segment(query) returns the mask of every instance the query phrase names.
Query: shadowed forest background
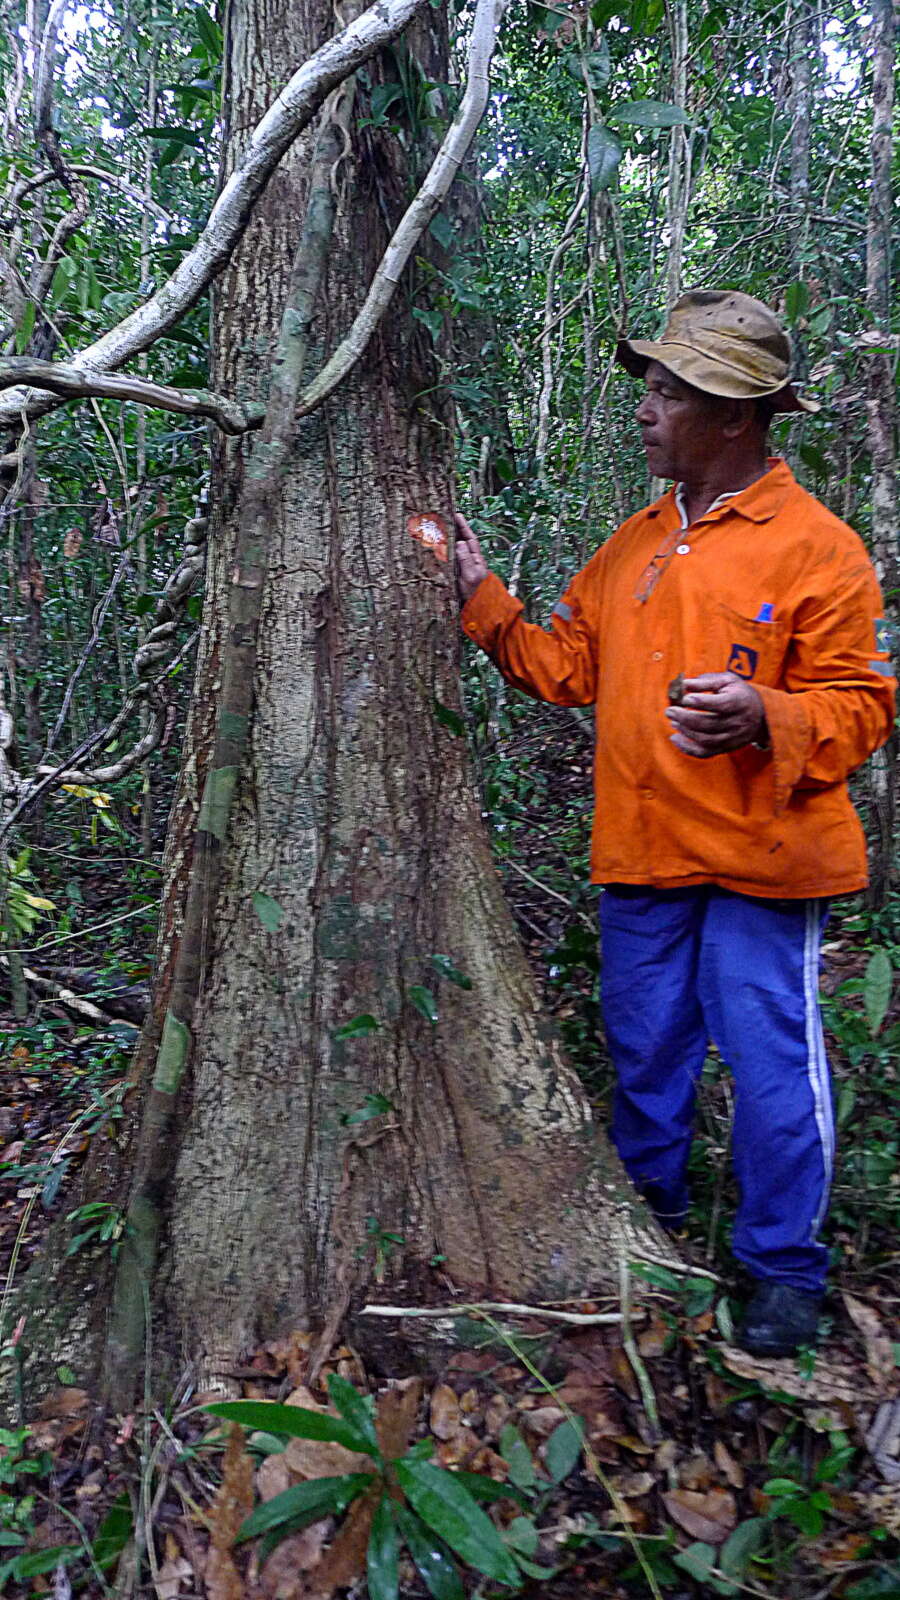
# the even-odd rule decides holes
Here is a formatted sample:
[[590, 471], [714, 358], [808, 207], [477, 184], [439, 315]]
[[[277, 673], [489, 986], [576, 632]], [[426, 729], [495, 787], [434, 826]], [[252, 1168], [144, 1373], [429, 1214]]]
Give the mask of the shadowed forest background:
[[[775, 423], [774, 442], [801, 482], [862, 534], [879, 569], [888, 626], [898, 621], [896, 374], [900, 323], [889, 263], [897, 229], [892, 7], [659, 0], [510, 6], [500, 24], [486, 113], [450, 193], [429, 217], [359, 363], [280, 450], [272, 361], [287, 294], [295, 295], [311, 379], [344, 334], [461, 98], [473, 9], [433, 3], [365, 60], [288, 145], [224, 256], [214, 284], [107, 368], [169, 392], [104, 390], [76, 357], [155, 298], [204, 233], [213, 205], [287, 76], [353, 17], [309, 0], [240, 0], [226, 14], [177, 0], [12, 3], [0, 31], [6, 106], [0, 146], [0, 493], [4, 629], [0, 703], [0, 1230], [7, 1421], [0, 1440], [0, 1586], [15, 1594], [294, 1595], [631, 1594], [900, 1595], [900, 1526], [900, 1098], [894, 741], [851, 781], [870, 844], [871, 892], [835, 905], [825, 943], [824, 1006], [839, 1129], [827, 1350], [764, 1368], [731, 1350], [737, 1283], [728, 1249], [730, 1078], [713, 1053], [704, 1072], [692, 1165], [694, 1197], [680, 1264], [604, 1168], [602, 1190], [633, 1246], [588, 1286], [582, 1268], [596, 1248], [566, 1197], [591, 1193], [572, 1152], [588, 1110], [604, 1125], [612, 1083], [598, 1013], [597, 889], [588, 884], [593, 718], [528, 702], [456, 638], [450, 567], [425, 567], [404, 518], [464, 509], [499, 574], [544, 624], [573, 571], [652, 494], [633, 417], [639, 389], [612, 361], [617, 336], [652, 337], [682, 287], [736, 287], [777, 307], [795, 343], [797, 377], [823, 411]], [[428, 1518], [410, 1466], [405, 1527], [385, 1533], [375, 1507], [334, 1527], [352, 1496], [296, 1502], [296, 1488], [358, 1470], [366, 1442], [392, 1460], [425, 1431], [439, 1461], [513, 1486], [486, 1529], [466, 1537], [447, 1509]], [[493, 1300], [537, 1302], [533, 1318], [467, 1323], [476, 1348], [436, 1357], [406, 1322], [361, 1351], [342, 1321], [369, 1297], [408, 1306], [487, 1286]], [[276, 1425], [227, 1446], [196, 1406], [199, 1391], [335, 1409], [348, 1425], [285, 1468]], [[555, 1064], [547, 1016], [584, 1091], [562, 1090], [552, 1146], [527, 1075], [509, 1149], [481, 1142], [501, 1114], [479, 1098], [480, 1056]], [[251, 566], [251, 514], [276, 536], [258, 570], [247, 679], [249, 739], [229, 766], [214, 755], [229, 702], [228, 585]], [[173, 1031], [163, 1018], [189, 989], [177, 955], [198, 810], [223, 882], [198, 913], [198, 964], [216, 972]], [[295, 1493], [280, 1558], [234, 1540], [255, 1502]], [[290, 257], [316, 194], [333, 212], [306, 306]], [[311, 994], [304, 1126], [281, 1041]], [[195, 1298], [197, 1267], [245, 1214], [248, 1234]], [[257, 1075], [259, 1126], [215, 1087], [223, 1076]], [[137, 1279], [121, 1288], [146, 1197], [158, 1208]], [[560, 1328], [537, 1314], [552, 1303], [618, 1322]], [[178, 1026], [199, 1038], [186, 1109]], [[531, 974], [508, 933], [478, 814]], [[231, 1197], [232, 1215], [194, 1201], [205, 1187]], [[462, 1062], [448, 1088], [434, 1064], [457, 1048]], [[542, 1163], [515, 1160], [533, 1125]], [[99, 1382], [114, 1403], [103, 1419], [90, 1410]], [[134, 1400], [158, 1371], [157, 1410]], [[393, 813], [389, 846], [366, 818]], [[502, 1032], [521, 1004], [525, 1041]], [[205, 791], [204, 773], [245, 773]], [[358, 1413], [350, 1386], [380, 1398]], [[177, 1153], [189, 1118], [198, 1141]]]

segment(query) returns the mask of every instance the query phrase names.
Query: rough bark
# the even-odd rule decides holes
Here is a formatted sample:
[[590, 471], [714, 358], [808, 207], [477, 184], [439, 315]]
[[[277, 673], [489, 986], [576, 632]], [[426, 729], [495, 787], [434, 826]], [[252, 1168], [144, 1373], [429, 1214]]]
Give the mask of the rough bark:
[[[469, 1288], [557, 1296], [607, 1282], [618, 1248], [665, 1251], [662, 1240], [633, 1207], [630, 1192], [543, 1024], [488, 853], [462, 742], [434, 710], [458, 705], [458, 638], [449, 569], [407, 535], [407, 515], [452, 504], [447, 416], [434, 400], [431, 349], [405, 309], [389, 315], [375, 346], [338, 395], [300, 428], [280, 507], [263, 611], [250, 758], [241, 776], [203, 992], [195, 1015], [196, 1059], [174, 1182], [165, 1293], [167, 1325], [179, 1329], [183, 1352], [221, 1373], [264, 1331], [324, 1318], [372, 1276], [374, 1229], [402, 1236], [386, 1270], [446, 1275]], [[249, 400], [285, 291], [288, 231], [306, 184], [306, 154], [302, 150], [277, 175], [216, 299], [216, 387]], [[393, 141], [370, 129], [355, 132], [318, 335], [326, 348], [365, 292], [382, 243], [380, 217], [399, 214], [406, 182]], [[208, 698], [222, 650], [222, 599], [243, 475], [243, 444], [220, 444], [214, 491], [222, 528], [212, 547], [205, 653], [191, 725], [183, 817], [209, 748]], [[233, 129], [245, 126], [283, 68], [283, 21], [258, 1], [234, 7], [229, 48]], [[412, 44], [430, 78], [440, 78], [440, 42], [420, 24]], [[311, 48], [328, 10], [308, 5], [291, 19]], [[393, 1109], [368, 1123], [344, 1124], [371, 1094], [384, 1094]], [[430, 957], [445, 954], [473, 983], [469, 992], [437, 977]], [[334, 1030], [361, 1013], [377, 1017], [379, 1032], [341, 1041]], [[417, 984], [436, 993], [440, 1018], [432, 1026], [409, 999]], [[260, 893], [278, 904], [278, 927], [269, 933], [259, 919]]]
[[[876, 566], [894, 627], [898, 621], [897, 596], [900, 578], [896, 525], [898, 491], [896, 457], [896, 399], [892, 355], [889, 348], [891, 255], [892, 155], [896, 21], [893, 0], [877, 0], [873, 7], [873, 102], [871, 144], [871, 179], [867, 235], [867, 307], [873, 330], [883, 343], [866, 353], [867, 428], [872, 470], [872, 547]], [[869, 765], [869, 785], [875, 836], [872, 853], [870, 899], [875, 906], [884, 906], [890, 886], [893, 859], [898, 749], [896, 733]]]
[[[449, 511], [453, 498], [449, 411], [438, 389], [430, 337], [408, 309], [421, 288], [410, 271], [371, 346], [336, 396], [298, 425], [280, 496], [272, 506], [248, 744], [221, 853], [218, 901], [200, 930], [201, 987], [190, 1023], [195, 1046], [170, 1125], [172, 1175], [153, 1198], [166, 1212], [154, 1282], [152, 1360], [159, 1374], [194, 1362], [205, 1378], [223, 1378], [256, 1340], [306, 1324], [329, 1327], [383, 1276], [436, 1301], [450, 1297], [448, 1280], [471, 1293], [556, 1298], [614, 1285], [620, 1255], [667, 1258], [672, 1251], [635, 1197], [545, 1025], [489, 853], [463, 741], [459, 736], [459, 635], [450, 567], [409, 536], [405, 519], [416, 510]], [[250, 440], [218, 438], [215, 445], [207, 592], [201, 650], [167, 852], [167, 884], [153, 1013], [132, 1072], [137, 1092], [152, 1073], [163, 1016], [172, 999], [195, 830], [212, 754], [229, 627], [227, 604], [252, 448]], [[214, 387], [253, 405], [268, 374], [308, 185], [311, 137], [304, 136], [277, 170], [214, 297]], [[315, 362], [333, 346], [364, 297], [392, 222], [408, 202], [407, 158], [392, 134], [371, 127], [362, 94], [339, 184], [336, 232], [311, 338]], [[296, 57], [320, 44], [334, 22], [326, 0], [280, 7], [271, 0], [234, 0], [226, 45], [229, 163]], [[444, 15], [428, 10], [407, 42], [431, 82], [445, 78]], [[340, 1038], [340, 1026], [363, 1014], [377, 1019], [378, 1031]], [[447, 957], [472, 985], [469, 990], [439, 975], [432, 957]], [[367, 1121], [348, 1120], [378, 1094], [385, 1108]], [[374, 79], [395, 69], [387, 52], [371, 69]], [[427, 1019], [424, 989], [436, 996], [437, 1019]], [[423, 130], [409, 127], [408, 148], [422, 147]]]

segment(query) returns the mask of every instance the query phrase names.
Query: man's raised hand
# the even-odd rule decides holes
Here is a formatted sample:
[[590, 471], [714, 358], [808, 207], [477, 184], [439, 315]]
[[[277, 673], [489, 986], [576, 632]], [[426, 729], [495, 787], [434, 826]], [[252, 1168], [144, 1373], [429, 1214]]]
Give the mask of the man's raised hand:
[[705, 758], [739, 749], [751, 743], [766, 744], [767, 728], [762, 698], [754, 686], [733, 672], [701, 674], [684, 680], [682, 704], [668, 708], [665, 714], [673, 725], [672, 743], [680, 750], [694, 757]]
[[454, 515], [456, 534], [456, 560], [458, 584], [461, 597], [464, 603], [470, 598], [488, 573], [488, 567], [475, 534], [464, 517], [458, 512]]

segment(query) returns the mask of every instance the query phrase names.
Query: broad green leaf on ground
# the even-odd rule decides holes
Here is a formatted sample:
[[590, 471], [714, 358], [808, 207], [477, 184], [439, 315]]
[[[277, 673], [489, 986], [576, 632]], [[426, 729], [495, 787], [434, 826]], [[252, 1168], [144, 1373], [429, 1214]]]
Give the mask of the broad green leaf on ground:
[[554, 1482], [561, 1483], [574, 1468], [581, 1454], [583, 1439], [583, 1426], [567, 1418], [557, 1426], [547, 1441], [544, 1453], [545, 1464]]
[[375, 1426], [374, 1405], [370, 1397], [362, 1394], [346, 1379], [337, 1374], [331, 1374], [328, 1379], [328, 1391], [331, 1402], [359, 1438], [364, 1441], [370, 1454], [379, 1460], [380, 1450]]
[[470, 1566], [490, 1577], [513, 1586], [518, 1585], [518, 1573], [514, 1562], [493, 1524], [454, 1474], [425, 1462], [397, 1462], [396, 1471], [399, 1482], [412, 1508], [426, 1524], [442, 1537]]
[[399, 1529], [415, 1565], [433, 1600], [464, 1600], [464, 1589], [461, 1577], [446, 1546], [441, 1539], [414, 1514], [405, 1507], [397, 1507]]
[[355, 1473], [309, 1480], [296, 1485], [256, 1507], [240, 1528], [236, 1542], [242, 1542], [289, 1523], [292, 1531], [327, 1514], [339, 1514], [374, 1481], [371, 1473]]
[[389, 1496], [384, 1495], [377, 1506], [373, 1519], [367, 1549], [367, 1575], [369, 1600], [398, 1600], [399, 1586], [399, 1544], [394, 1505]]
[[272, 1401], [239, 1400], [212, 1403], [203, 1408], [213, 1415], [240, 1424], [248, 1429], [256, 1429], [269, 1433], [337, 1443], [356, 1453], [370, 1455], [372, 1446], [369, 1436], [353, 1426], [343, 1417], [335, 1417], [298, 1406], [287, 1405]]

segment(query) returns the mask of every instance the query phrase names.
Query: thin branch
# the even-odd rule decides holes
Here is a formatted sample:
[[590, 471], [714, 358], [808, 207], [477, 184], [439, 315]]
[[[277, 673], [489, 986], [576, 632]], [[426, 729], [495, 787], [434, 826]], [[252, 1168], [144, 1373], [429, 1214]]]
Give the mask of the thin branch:
[[620, 1312], [597, 1313], [575, 1313], [516, 1303], [475, 1302], [446, 1305], [442, 1307], [406, 1307], [376, 1304], [368, 1304], [361, 1309], [360, 1315], [397, 1319], [417, 1318], [446, 1319], [468, 1314], [485, 1312], [538, 1318], [582, 1327], [622, 1323], [622, 1316]]
[[[73, 356], [73, 365], [96, 372], [114, 370], [149, 346], [190, 309], [224, 268], [249, 221], [256, 202], [285, 152], [314, 116], [331, 90], [403, 31], [427, 0], [380, 0], [320, 48], [293, 74], [254, 129], [243, 155], [223, 187], [199, 239], [156, 293], [90, 346]], [[34, 400], [26, 389], [18, 389], [0, 403], [0, 423], [17, 420], [25, 408], [32, 417], [57, 408], [53, 399]]]
[[445, 198], [462, 163], [486, 109], [489, 92], [489, 68], [499, 25], [508, 0], [478, 0], [472, 27], [466, 87], [461, 103], [425, 180], [398, 225], [382, 257], [365, 300], [348, 333], [320, 372], [299, 398], [296, 415], [304, 416], [318, 407], [337, 388], [361, 356], [389, 304], [409, 258]]
[[207, 390], [190, 390], [159, 384], [133, 375], [115, 375], [90, 370], [71, 364], [45, 361], [25, 356], [0, 357], [0, 391], [24, 384], [34, 389], [49, 391], [65, 399], [106, 398], [132, 402], [182, 414], [210, 418], [227, 434], [238, 435], [260, 426], [264, 412], [263, 406], [244, 406]]
[[34, 124], [36, 137], [40, 141], [46, 133], [52, 129], [52, 99], [54, 56], [59, 26], [67, 0], [52, 0], [43, 32], [35, 75], [34, 108]]
[[[115, 188], [141, 210], [148, 212], [162, 222], [168, 224], [172, 220], [169, 214], [152, 199], [143, 195], [123, 178], [100, 167], [88, 164], [73, 164], [68, 167], [70, 172], [83, 177], [89, 177]], [[17, 208], [22, 199], [43, 185], [56, 179], [57, 175], [51, 168], [27, 178], [20, 179], [6, 203], [9, 209]]]

